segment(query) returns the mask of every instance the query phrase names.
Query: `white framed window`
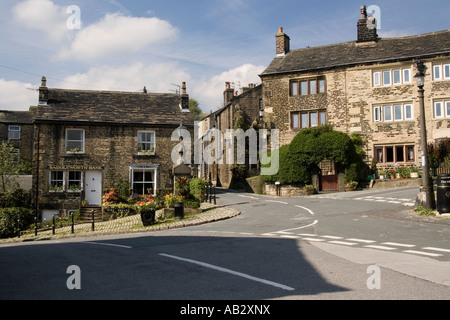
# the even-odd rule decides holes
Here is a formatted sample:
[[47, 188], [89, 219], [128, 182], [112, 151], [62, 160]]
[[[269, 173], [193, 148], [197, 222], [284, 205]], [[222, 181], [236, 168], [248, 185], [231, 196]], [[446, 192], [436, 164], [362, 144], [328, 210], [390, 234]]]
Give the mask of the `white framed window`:
[[21, 127], [16, 125], [9, 125], [8, 128], [8, 139], [11, 140], [20, 140], [21, 136]]
[[403, 119], [403, 105], [395, 105], [393, 106], [394, 110], [394, 121], [402, 121]]
[[141, 154], [154, 155], [155, 153], [155, 132], [153, 131], [139, 131], [138, 134], [138, 153]]
[[402, 74], [401, 70], [399, 68], [398, 70], [394, 70], [392, 71], [393, 83], [394, 85], [399, 84], [403, 83], [402, 82], [401, 74]]
[[414, 115], [413, 112], [413, 105], [411, 104], [405, 104], [404, 107], [404, 119], [407, 120], [413, 120]]
[[386, 86], [391, 85], [391, 72], [389, 71], [383, 71], [383, 85]]
[[445, 115], [446, 117], [450, 117], [450, 101], [445, 101]]
[[52, 192], [63, 192], [64, 190], [64, 181], [65, 175], [64, 171], [50, 171], [49, 182], [49, 191]]
[[81, 192], [83, 184], [83, 175], [81, 171], [68, 171], [68, 191], [71, 192]]
[[158, 170], [157, 166], [141, 166], [138, 165], [130, 167], [130, 181], [132, 189], [133, 194], [143, 195], [148, 194], [155, 195], [157, 186], [157, 174]]
[[450, 64], [444, 64], [443, 67], [443, 78], [446, 80], [450, 79]]
[[434, 65], [433, 68], [433, 79], [436, 80], [441, 80], [442, 78], [442, 66], [440, 65]]
[[381, 112], [382, 114], [381, 106], [376, 106], [372, 109], [374, 110], [373, 115], [373, 120], [374, 122], [378, 122], [382, 121], [382, 119]]
[[66, 129], [66, 142], [65, 146], [66, 150], [66, 153], [71, 154], [80, 154], [84, 153], [85, 141], [85, 131], [82, 129]]
[[441, 101], [439, 101], [434, 103], [434, 117], [437, 118], [443, 118], [444, 115], [443, 110], [443, 102]]
[[376, 86], [381, 86], [381, 72], [374, 72], [373, 75], [373, 86], [378, 87]]
[[407, 84], [410, 83], [411, 83], [411, 69], [404, 69], [402, 70], [403, 72], [403, 83]]
[[388, 106], [384, 106], [383, 108], [384, 120], [385, 122], [389, 122], [392, 121], [393, 117], [392, 119], [392, 106], [390, 105]]

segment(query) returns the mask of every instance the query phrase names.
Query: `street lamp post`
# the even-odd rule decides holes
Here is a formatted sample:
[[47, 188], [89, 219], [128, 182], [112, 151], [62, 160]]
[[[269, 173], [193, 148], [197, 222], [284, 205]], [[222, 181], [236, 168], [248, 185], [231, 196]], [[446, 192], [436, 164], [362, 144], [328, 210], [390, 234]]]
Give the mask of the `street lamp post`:
[[419, 95], [420, 111], [421, 147], [423, 156], [422, 157], [422, 161], [423, 173], [422, 177], [423, 181], [422, 194], [423, 192], [423, 204], [424, 208], [429, 209], [435, 209], [435, 200], [434, 193], [431, 181], [429, 164], [427, 152], [427, 139], [426, 124], [425, 113], [424, 98], [424, 94], [425, 72], [427, 68], [421, 60], [417, 60], [417, 68], [418, 72], [415, 76], [416, 81]]

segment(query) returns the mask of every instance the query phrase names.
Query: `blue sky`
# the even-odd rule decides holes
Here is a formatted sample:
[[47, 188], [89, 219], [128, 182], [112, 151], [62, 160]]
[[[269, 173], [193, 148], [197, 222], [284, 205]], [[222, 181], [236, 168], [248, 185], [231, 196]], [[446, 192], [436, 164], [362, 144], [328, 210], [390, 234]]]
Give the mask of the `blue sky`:
[[[171, 92], [185, 80], [191, 98], [198, 100], [203, 110], [207, 112], [221, 106], [226, 81], [234, 82], [236, 88], [261, 81], [258, 76], [275, 56], [275, 36], [280, 25], [290, 37], [292, 49], [356, 40], [356, 23], [360, 16], [359, 9], [362, 4], [379, 7], [381, 28], [378, 32], [381, 37], [393, 37], [419, 34], [448, 29], [450, 3], [446, 0], [412, 1], [375, 0], [368, 2], [349, 0], [342, 1], [268, 0], [195, 0], [188, 1], [156, 0], [145, 1], [141, 0], [2, 0], [0, 6], [0, 109], [13, 110], [27, 110], [29, 106], [37, 104], [37, 88], [43, 75], [47, 77], [49, 87], [102, 90], [140, 91], [145, 85], [150, 92]], [[67, 12], [67, 8], [73, 4], [80, 9], [80, 28], [68, 28], [67, 21], [75, 12]]]

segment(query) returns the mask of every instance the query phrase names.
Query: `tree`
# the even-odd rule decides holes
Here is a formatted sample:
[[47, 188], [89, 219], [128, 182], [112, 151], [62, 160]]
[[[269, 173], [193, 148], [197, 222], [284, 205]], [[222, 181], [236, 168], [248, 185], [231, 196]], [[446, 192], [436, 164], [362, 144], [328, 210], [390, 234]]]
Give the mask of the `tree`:
[[193, 113], [194, 119], [195, 120], [202, 120], [203, 118], [203, 113], [201, 109], [199, 108], [199, 104], [196, 100], [192, 99], [189, 99], [189, 110], [192, 115]]

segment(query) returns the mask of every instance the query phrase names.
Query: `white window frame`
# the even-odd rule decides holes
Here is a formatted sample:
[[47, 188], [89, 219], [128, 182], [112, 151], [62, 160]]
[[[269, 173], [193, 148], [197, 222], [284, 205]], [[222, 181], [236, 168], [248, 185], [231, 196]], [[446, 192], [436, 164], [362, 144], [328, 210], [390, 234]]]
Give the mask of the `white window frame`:
[[[393, 120], [396, 121], [403, 121], [404, 119], [404, 115], [403, 104], [394, 104], [393, 107]], [[396, 116], [396, 109], [399, 109], [400, 111], [400, 118], [399, 120]]]
[[20, 140], [21, 138], [21, 126], [15, 125], [9, 125], [8, 128], [8, 139], [11, 140]]
[[[64, 192], [65, 188], [65, 179], [66, 175], [65, 171], [59, 170], [54, 170], [49, 172], [49, 192]], [[54, 179], [53, 174], [58, 172], [63, 174], [62, 179]], [[61, 189], [59, 190], [52, 190], [52, 186], [53, 187], [60, 184], [58, 183], [61, 183]]]
[[[383, 121], [386, 122], [392, 122], [393, 120], [393, 106], [391, 105], [384, 105], [383, 108]], [[389, 120], [385, 117], [388, 115], [390, 115], [390, 120]], [[389, 112], [387, 112], [387, 109], [389, 109]]]
[[[65, 142], [65, 149], [67, 154], [84, 154], [85, 150], [85, 130], [83, 129], [69, 128], [66, 129]], [[81, 140], [69, 140], [69, 131], [79, 131], [82, 133], [81, 138]], [[70, 151], [75, 149], [77, 148], [69, 149], [69, 144], [74, 142], [81, 144], [79, 149], [81, 150], [77, 151]]]
[[[156, 195], [156, 191], [158, 187], [158, 166], [154, 165], [133, 165], [131, 166], [130, 167], [130, 184], [131, 188], [132, 189], [134, 194], [134, 188], [135, 184], [139, 183], [140, 184], [153, 184], [153, 194], [151, 195], [155, 196]], [[144, 180], [135, 182], [134, 179], [134, 175], [135, 171], [142, 171], [144, 174], [143, 173]], [[153, 181], [146, 181], [145, 179], [145, 172], [147, 171], [153, 171]], [[147, 194], [147, 190], [143, 190], [143, 194]]]
[[[433, 79], [436, 80], [442, 80], [442, 65], [434, 65], [433, 68]], [[436, 72], [440, 73], [437, 76]]]
[[[155, 155], [156, 145], [156, 133], [155, 131], [141, 130], [142, 131], [138, 131], [137, 135], [138, 143], [137, 147], [138, 149], [138, 154], [141, 155]], [[142, 134], [146, 135], [147, 134], [151, 134], [153, 139], [147, 140], [143, 140], [142, 138]], [[146, 144], [152, 145], [149, 150], [145, 149], [142, 149], [142, 145], [147, 145]]]
[[443, 79], [445, 80], [449, 80], [450, 78], [450, 64], [443, 64], [442, 73], [443, 71]]
[[[404, 111], [404, 120], [406, 121], [415, 119], [414, 118], [414, 109], [413, 104], [412, 104], [407, 103], [403, 105]], [[407, 117], [407, 107], [410, 107], [411, 113], [411, 117]]]
[[411, 70], [410, 68], [406, 68], [402, 70], [402, 74], [403, 78], [402, 80], [404, 84], [408, 84], [411, 83]]
[[376, 87], [377, 87], [381, 86], [382, 82], [382, 73], [380, 72], [373, 72], [373, 86]]
[[[73, 170], [69, 170], [67, 173], [67, 186], [68, 192], [74, 192], [72, 193], [81, 192], [83, 189], [83, 172], [81, 171]], [[80, 179], [70, 179], [71, 172], [78, 172], [80, 175]], [[76, 184], [79, 184], [80, 188], [76, 190], [73, 190], [69, 187], [71, 187], [71, 183], [73, 183], [74, 182], [80, 182]]]
[[[386, 70], [382, 72], [382, 80], [383, 86], [388, 86], [392, 85], [392, 75], [390, 70]], [[384, 81], [387, 80], [385, 76], [386, 75], [390, 76], [388, 77], [389, 83], [388, 83]]]
[[446, 117], [450, 117], [450, 101], [444, 101], [445, 115]]
[[[444, 118], [444, 109], [443, 111], [444, 102], [442, 101], [435, 101], [434, 104], [434, 117], [435, 119], [439, 119]], [[438, 114], [438, 109], [440, 114], [439, 116]]]
[[382, 107], [380, 106], [375, 106], [373, 109], [373, 122], [382, 122]]
[[[398, 85], [402, 84], [402, 70], [400, 69], [396, 69], [392, 70], [392, 81], [393, 85]], [[398, 73], [398, 82], [395, 81], [395, 74]]]

